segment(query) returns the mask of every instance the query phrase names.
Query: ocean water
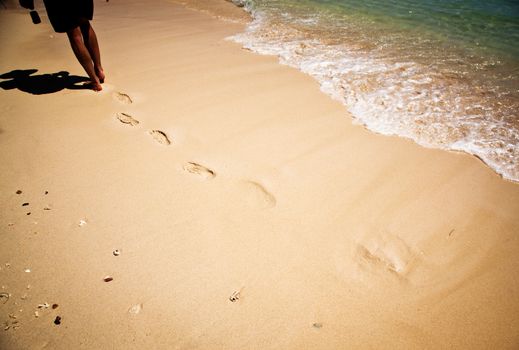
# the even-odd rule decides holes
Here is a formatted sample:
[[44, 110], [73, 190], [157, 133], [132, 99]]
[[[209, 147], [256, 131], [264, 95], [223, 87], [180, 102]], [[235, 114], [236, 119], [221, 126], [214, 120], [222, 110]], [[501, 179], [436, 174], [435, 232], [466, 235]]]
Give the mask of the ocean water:
[[277, 55], [282, 63], [295, 67], [317, 79], [323, 91], [342, 102], [357, 122], [378, 133], [407, 137], [426, 147], [463, 151], [476, 156], [505, 178], [514, 181], [519, 181], [519, 0], [513, 0], [276, 0], [233, 0], [246, 8], [254, 18], [245, 31], [231, 38], [251, 50], [261, 54]]

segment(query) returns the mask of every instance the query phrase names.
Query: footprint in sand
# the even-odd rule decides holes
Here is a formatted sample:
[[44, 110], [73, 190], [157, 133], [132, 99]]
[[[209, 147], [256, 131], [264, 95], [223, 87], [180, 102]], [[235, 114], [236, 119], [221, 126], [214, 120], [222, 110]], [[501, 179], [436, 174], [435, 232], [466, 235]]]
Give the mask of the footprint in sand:
[[139, 121], [135, 119], [130, 115], [122, 112], [120, 112], [116, 114], [116, 117], [121, 123], [126, 124], [133, 126], [135, 126], [139, 124]]
[[129, 95], [119, 92], [114, 92], [113, 94], [113, 98], [117, 101], [123, 104], [132, 104], [133, 102]]
[[276, 199], [264, 186], [257, 182], [248, 180], [240, 182], [240, 187], [242, 188], [243, 198], [248, 206], [255, 208], [259, 208], [263, 209], [275, 207], [276, 203]]
[[358, 244], [356, 255], [356, 260], [359, 266], [364, 270], [379, 273], [389, 273], [399, 278], [405, 279], [412, 266], [416, 256], [411, 250], [409, 246], [401, 239], [397, 237], [391, 237], [374, 237], [363, 244]]
[[213, 179], [216, 175], [214, 171], [208, 168], [196, 163], [192, 162], [187, 162], [183, 167], [184, 170], [201, 178], [205, 180]]
[[167, 134], [162, 131], [158, 130], [153, 130], [148, 133], [153, 137], [153, 138], [155, 141], [161, 144], [165, 145], [169, 145], [172, 143], [167, 135]]

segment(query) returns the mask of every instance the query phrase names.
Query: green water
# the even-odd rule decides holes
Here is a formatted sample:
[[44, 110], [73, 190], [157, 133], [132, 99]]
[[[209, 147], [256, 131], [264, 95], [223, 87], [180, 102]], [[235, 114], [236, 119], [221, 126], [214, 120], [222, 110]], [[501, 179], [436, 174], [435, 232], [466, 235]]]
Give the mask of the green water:
[[376, 132], [407, 137], [426, 147], [459, 150], [478, 156], [498, 173], [511, 180], [519, 181], [519, 1], [501, 0], [476, 1], [472, 0], [399, 0], [244, 0], [245, 8], [252, 13], [254, 19], [245, 32], [233, 38], [255, 52], [278, 56], [282, 63], [293, 66], [312, 76], [320, 82], [322, 90], [344, 104], [356, 121]]
[[461, 45], [476, 46], [508, 56], [519, 58], [519, 0], [489, 0], [485, 1], [465, 0], [451, 1], [441, 0], [417, 0], [413, 1], [401, 0], [335, 0], [331, 1], [323, 0], [255, 0], [248, 3], [253, 9], [267, 12], [271, 15], [287, 12], [301, 16], [313, 16], [317, 15], [336, 21], [335, 25], [345, 21], [372, 25], [389, 33], [401, 30], [448, 40]]

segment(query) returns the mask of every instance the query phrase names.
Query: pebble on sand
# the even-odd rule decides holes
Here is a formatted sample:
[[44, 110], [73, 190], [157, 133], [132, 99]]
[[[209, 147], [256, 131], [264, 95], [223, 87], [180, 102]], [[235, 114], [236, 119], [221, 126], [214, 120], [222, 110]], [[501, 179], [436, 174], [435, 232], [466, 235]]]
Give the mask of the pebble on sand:
[[104, 282], [109, 282], [113, 281], [113, 277], [109, 276], [105, 276], [103, 279]]
[[238, 291], [234, 291], [230, 297], [229, 296], [229, 300], [232, 302], [235, 302], [239, 300], [240, 298], [240, 292]]

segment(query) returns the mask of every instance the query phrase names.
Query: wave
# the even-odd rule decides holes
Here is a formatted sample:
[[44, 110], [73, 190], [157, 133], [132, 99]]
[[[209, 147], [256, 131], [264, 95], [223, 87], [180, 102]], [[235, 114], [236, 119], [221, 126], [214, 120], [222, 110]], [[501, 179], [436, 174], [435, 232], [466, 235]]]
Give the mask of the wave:
[[519, 105], [516, 62], [503, 62], [495, 55], [483, 55], [475, 49], [452, 47], [452, 43], [440, 40], [431, 35], [373, 26], [369, 20], [335, 15], [325, 8], [307, 10], [301, 6], [270, 8], [266, 9], [249, 0], [233, 0], [237, 5], [245, 7], [251, 14], [253, 19], [244, 32], [230, 38], [244, 47], [259, 54], [278, 56], [281, 63], [294, 67], [314, 77], [320, 84], [322, 91], [342, 102], [357, 122], [378, 133], [409, 138], [426, 147], [461, 151], [477, 156], [504, 178], [519, 182], [519, 124], [517, 116]]

